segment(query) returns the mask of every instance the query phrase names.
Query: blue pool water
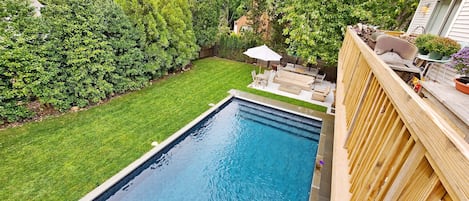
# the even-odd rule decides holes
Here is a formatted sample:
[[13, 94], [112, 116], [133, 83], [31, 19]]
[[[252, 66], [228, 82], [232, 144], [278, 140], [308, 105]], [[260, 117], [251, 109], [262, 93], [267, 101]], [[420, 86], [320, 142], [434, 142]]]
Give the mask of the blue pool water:
[[173, 143], [169, 147], [164, 149], [132, 174], [117, 186], [104, 194], [97, 200], [130, 200], [134, 201], [157, 200], [171, 201], [200, 200], [247, 200], [308, 200], [319, 137], [321, 122], [277, 110], [238, 99], [233, 99], [222, 107], [217, 113], [211, 115]]

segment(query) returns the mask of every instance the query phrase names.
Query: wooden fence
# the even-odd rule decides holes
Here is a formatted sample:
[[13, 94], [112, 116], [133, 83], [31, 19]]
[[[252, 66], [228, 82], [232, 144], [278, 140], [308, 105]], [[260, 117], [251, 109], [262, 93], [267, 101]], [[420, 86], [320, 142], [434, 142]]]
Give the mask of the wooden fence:
[[343, 106], [345, 118], [344, 130], [335, 130], [347, 136], [346, 145], [349, 168], [351, 200], [469, 200], [469, 146], [460, 135], [456, 134], [454, 129], [428, 105], [385, 64], [377, 56], [355, 33], [352, 29], [348, 29], [339, 54], [339, 85], [337, 93], [343, 93], [341, 100], [336, 100]]

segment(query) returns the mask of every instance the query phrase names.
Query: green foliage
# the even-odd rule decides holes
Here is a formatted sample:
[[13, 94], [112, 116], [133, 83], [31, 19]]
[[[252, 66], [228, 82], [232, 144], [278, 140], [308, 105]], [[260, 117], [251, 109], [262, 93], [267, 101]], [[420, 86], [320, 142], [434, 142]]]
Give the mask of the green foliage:
[[429, 40], [425, 43], [426, 45], [426, 49], [430, 52], [435, 52], [440, 54], [443, 56], [450, 56], [455, 53], [460, 49], [460, 45], [455, 41], [449, 38], [445, 37], [441, 37], [437, 36]]
[[317, 63], [317, 57], [328, 63], [335, 63], [337, 60], [337, 54], [342, 41], [346, 25], [353, 24], [359, 20], [351, 15], [354, 10], [350, 9], [349, 2], [345, 2], [336, 0], [330, 1], [311, 1], [306, 3], [302, 3], [297, 0], [287, 0], [279, 10], [283, 15], [280, 21], [288, 25], [284, 30], [284, 34], [287, 35], [286, 42], [289, 46], [288, 50], [289, 54], [306, 59], [306, 63]]
[[196, 58], [199, 48], [196, 43], [196, 40], [194, 32], [192, 28], [192, 15], [190, 15], [191, 12], [189, 8], [188, 2], [185, 0], [156, 0], [157, 9], [166, 22], [169, 33], [171, 33], [168, 38], [169, 44], [165, 51], [169, 54], [170, 60], [170, 70], [180, 69], [190, 63], [192, 59]]
[[415, 45], [420, 49], [418, 50], [422, 52], [420, 53], [428, 53], [427, 46], [427, 42], [439, 36], [431, 34], [420, 34], [415, 40]]
[[382, 29], [389, 30], [405, 30], [409, 24], [418, 5], [419, 1], [417, 0], [396, 0], [392, 1], [386, 0], [375, 0], [373, 1], [365, 1], [359, 4], [355, 8], [355, 10], [360, 10], [360, 18], [370, 24], [377, 25]]
[[266, 0], [249, 0], [248, 4], [247, 5], [247, 11], [248, 9], [247, 17], [250, 22], [253, 29], [253, 32], [260, 35], [265, 33], [268, 31], [265, 23], [267, 22], [263, 20], [263, 17], [267, 17], [268, 16], [263, 16], [263, 14], [268, 12], [268, 5]]
[[47, 76], [42, 75], [46, 73], [43, 66], [43, 59], [37, 55], [37, 49], [35, 45], [39, 39], [38, 28], [39, 23], [37, 18], [33, 17], [33, 8], [29, 7], [29, 0], [4, 0], [0, 2], [0, 104], [0, 125], [4, 122], [12, 122], [24, 118], [30, 117], [33, 113], [27, 109], [26, 104], [41, 85], [48, 80]]
[[[221, 30], [225, 30], [225, 28], [229, 30], [233, 28], [234, 22], [234, 21], [238, 19], [245, 14], [246, 14], [247, 10], [247, 4], [248, 4], [250, 0], [220, 0], [222, 5], [222, 11], [220, 19], [220, 26]], [[222, 34], [226, 34], [228, 32], [222, 31]]]
[[114, 71], [112, 47], [102, 33], [105, 28], [105, 24], [100, 23], [105, 8], [86, 0], [69, 0], [66, 2], [56, 1], [51, 3], [43, 10], [42, 15], [46, 23], [48, 35], [47, 43], [45, 47], [50, 69], [53, 74], [53, 78], [44, 87], [44, 92], [38, 95], [42, 103], [49, 103], [61, 109], [66, 109], [72, 106], [76, 106], [83, 107], [91, 103], [96, 103], [103, 99], [113, 91], [112, 84], [104, 78]]
[[191, 6], [193, 27], [194, 32], [197, 42], [200, 47], [206, 47], [213, 46], [217, 40], [219, 20], [221, 11], [221, 5], [220, 0], [192, 0]]
[[16, 121], [29, 117], [34, 113], [28, 109], [29, 102], [38, 100], [41, 104], [54, 107], [60, 110], [65, 110], [73, 106], [83, 107], [93, 103], [99, 102], [113, 93], [122, 93], [129, 90], [139, 89], [148, 83], [148, 72], [143, 62], [143, 54], [140, 49], [139, 44], [143, 34], [137, 31], [119, 6], [111, 0], [99, 0], [95, 1], [81, 0], [47, 0], [47, 6], [41, 9], [42, 17], [34, 17], [29, 0], [7, 0], [1, 2], [0, 13], [0, 43], [1, 47], [0, 58], [0, 123]]
[[243, 53], [247, 49], [261, 44], [259, 37], [252, 33], [248, 33], [250, 32], [240, 35], [233, 34], [227, 35], [222, 35], [219, 42], [218, 49], [218, 56], [229, 59], [239, 61], [244, 61], [248, 58]]
[[105, 77], [113, 86], [113, 92], [122, 93], [126, 91], [139, 89], [147, 84], [150, 77], [147, 75], [151, 74], [144, 65], [144, 55], [138, 43], [143, 37], [144, 33], [137, 30], [133, 25], [129, 18], [126, 16], [121, 7], [116, 4], [111, 0], [105, 0], [99, 3], [101, 7], [105, 8], [102, 14], [100, 23], [106, 25], [102, 32], [112, 48], [112, 51], [114, 55], [113, 64], [115, 67], [114, 71], [109, 74]]
[[285, 26], [286, 28], [286, 24], [282, 23], [280, 20], [282, 17], [284, 15], [278, 12], [279, 8], [281, 8], [283, 3], [283, 0], [276, 0], [271, 3], [271, 5], [269, 11], [269, 15], [271, 18], [271, 22], [270, 22], [272, 27], [270, 31], [270, 37], [268, 41], [267, 42], [268, 46], [274, 49], [278, 52], [287, 53], [286, 49], [288, 48], [287, 44], [285, 42], [287, 37], [283, 35], [283, 30]]
[[153, 78], [159, 77], [168, 71], [166, 70], [171, 67], [171, 54], [165, 51], [169, 46], [170, 42], [169, 41], [170, 33], [168, 30], [167, 23], [158, 9], [157, 0], [115, 0], [123, 9], [127, 16], [129, 16], [134, 26], [139, 32], [144, 33], [139, 44], [144, 53], [144, 61], [147, 71], [150, 72]]
[[410, 1], [398, 0], [400, 1], [358, 1], [328, 0], [314, 1], [286, 0], [279, 5], [278, 14], [281, 15], [280, 22], [285, 24], [284, 33], [287, 37], [288, 51], [292, 55], [301, 57], [305, 59], [307, 63], [315, 63], [320, 59], [330, 64], [336, 63], [339, 48], [342, 42], [346, 26], [362, 22], [371, 24], [380, 25], [384, 28], [404, 27], [409, 23], [418, 1], [414, 0]]

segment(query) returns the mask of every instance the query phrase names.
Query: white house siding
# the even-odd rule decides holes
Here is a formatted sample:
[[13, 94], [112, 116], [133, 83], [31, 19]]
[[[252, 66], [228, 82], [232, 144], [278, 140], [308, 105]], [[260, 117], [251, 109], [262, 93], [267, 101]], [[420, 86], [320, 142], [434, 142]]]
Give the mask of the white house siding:
[[[426, 27], [427, 24], [430, 19], [431, 16], [434, 8], [437, 3], [438, 0], [421, 0], [411, 22], [407, 31], [407, 34], [413, 34], [411, 33], [419, 34], [423, 33], [423, 29], [419, 27]], [[422, 8], [427, 5], [429, 5], [429, 8], [425, 14], [422, 9]]]
[[463, 0], [456, 16], [452, 23], [448, 32], [447, 37], [449, 37], [455, 40], [462, 42], [469, 42], [469, 0]]

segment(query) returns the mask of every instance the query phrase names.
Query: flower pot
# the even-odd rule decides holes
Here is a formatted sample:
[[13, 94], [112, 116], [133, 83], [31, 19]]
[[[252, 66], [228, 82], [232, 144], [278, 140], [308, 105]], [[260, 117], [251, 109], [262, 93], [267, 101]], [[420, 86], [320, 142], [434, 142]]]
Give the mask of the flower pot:
[[449, 60], [450, 58], [450, 56], [444, 56], [440, 59], [443, 60]]
[[418, 51], [419, 54], [423, 55], [427, 55], [429, 53], [426, 49], [422, 48], [419, 48]]
[[455, 81], [455, 87], [457, 90], [462, 92], [466, 94], [469, 94], [469, 77], [460, 77], [462, 78], [457, 78], [453, 81]]
[[442, 54], [441, 54], [437, 52], [432, 51], [431, 53], [430, 51], [429, 55], [428, 53], [429, 59], [440, 60], [442, 58]]

